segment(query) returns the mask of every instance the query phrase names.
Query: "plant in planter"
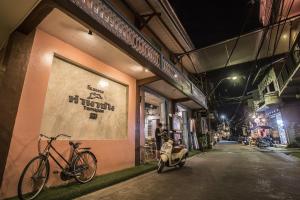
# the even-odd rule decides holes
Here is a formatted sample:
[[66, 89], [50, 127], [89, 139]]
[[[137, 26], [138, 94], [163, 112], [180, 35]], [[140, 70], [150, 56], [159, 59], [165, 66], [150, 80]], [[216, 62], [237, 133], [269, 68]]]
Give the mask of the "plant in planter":
[[207, 136], [206, 134], [201, 134], [198, 138], [200, 149], [202, 151], [204, 151], [207, 147], [208, 149]]

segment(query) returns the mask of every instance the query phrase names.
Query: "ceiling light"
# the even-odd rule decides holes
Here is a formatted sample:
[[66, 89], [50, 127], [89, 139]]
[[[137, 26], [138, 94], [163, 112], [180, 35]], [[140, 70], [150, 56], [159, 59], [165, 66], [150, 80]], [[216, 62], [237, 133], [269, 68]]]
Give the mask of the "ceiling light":
[[142, 72], [144, 70], [142, 66], [132, 66], [129, 68], [133, 71], [138, 72]]

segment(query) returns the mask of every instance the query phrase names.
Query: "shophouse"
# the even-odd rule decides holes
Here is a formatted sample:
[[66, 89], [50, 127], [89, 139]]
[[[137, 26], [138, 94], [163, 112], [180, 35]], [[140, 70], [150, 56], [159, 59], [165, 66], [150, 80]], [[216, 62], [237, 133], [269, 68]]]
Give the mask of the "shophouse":
[[[261, 7], [260, 18], [265, 27], [269, 24], [272, 17], [278, 22], [277, 26], [271, 26], [271, 31], [268, 31], [267, 38], [271, 43], [273, 47], [268, 48], [267, 54], [271, 57], [275, 58], [275, 55], [282, 55], [269, 64], [261, 68], [257, 76], [261, 80], [258, 86], [258, 90], [253, 93], [253, 99], [249, 101], [254, 112], [254, 115], [252, 120], [257, 128], [256, 132], [272, 135], [277, 142], [283, 144], [294, 143], [300, 132], [299, 131], [300, 124], [299, 117], [300, 106], [299, 101], [299, 79], [298, 75], [299, 65], [299, 54], [297, 49], [299, 49], [299, 17], [300, 5], [298, 1], [283, 1], [279, 2], [265, 0], [261, 0]], [[273, 15], [271, 17], [271, 9], [273, 5]], [[276, 34], [278, 32], [281, 34]]]
[[[31, 2], [32, 7], [23, 12], [23, 17], [18, 15], [20, 23], [15, 22], [9, 12], [0, 12], [16, 25], [14, 30], [7, 30], [9, 39], [5, 40], [1, 35], [1, 44], [0, 59], [1, 63], [0, 82], [0, 131], [0, 179], [1, 187], [0, 198], [14, 196], [20, 174], [27, 162], [38, 154], [37, 145], [40, 133], [50, 136], [64, 133], [72, 136], [72, 140], [80, 141], [84, 146], [90, 146], [98, 159], [98, 175], [138, 165], [142, 158], [140, 151], [145, 141], [145, 136], [153, 137], [153, 132], [160, 121], [166, 129], [175, 129], [179, 132], [184, 144], [189, 145], [188, 133], [193, 132], [192, 111], [197, 110], [205, 111], [207, 108], [205, 96], [197, 83], [192, 81], [190, 73], [195, 72], [198, 60], [196, 56], [185, 56], [177, 63], [174, 54], [192, 50], [194, 46], [167, 1], [134, 1], [128, 0], [116, 1], [94, 0], [44, 0]], [[67, 156], [69, 151], [67, 138], [56, 142], [57, 149]], [[57, 174], [53, 174], [48, 181], [48, 186], [61, 184]], [[22, 8], [14, 9], [14, 1], [10, 1], [11, 15], [16, 11], [19, 15]], [[59, 168], [51, 160], [51, 173]], [[1, 6], [1, 10], [7, 9]]]

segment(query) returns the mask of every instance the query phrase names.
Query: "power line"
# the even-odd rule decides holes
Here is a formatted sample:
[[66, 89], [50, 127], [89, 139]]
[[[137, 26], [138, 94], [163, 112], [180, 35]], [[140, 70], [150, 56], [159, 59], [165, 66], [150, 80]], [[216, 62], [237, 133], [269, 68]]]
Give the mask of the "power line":
[[[282, 35], [284, 29], [289, 15], [292, 7], [294, 3], [294, 0], [292, 0], [292, 2], [290, 6], [287, 14], [282, 28], [280, 33], [280, 37], [279, 35], [277, 42], [275, 39], [275, 42], [272, 56], [274, 56], [274, 55], [279, 43], [281, 35]], [[279, 31], [279, 26], [278, 29]]]
[[[271, 23], [271, 17], [274, 12], [275, 8], [273, 7], [276, 7], [272, 5], [272, 8], [270, 16], [268, 23], [268, 25], [263, 31], [263, 36], [261, 38], [260, 43], [255, 59], [255, 67], [252, 67], [252, 68], [247, 78], [247, 81], [243, 91], [242, 96], [244, 97], [248, 88], [252, 74], [257, 67], [257, 61], [264, 42]], [[242, 102], [240, 102], [236, 108], [234, 113], [230, 120], [230, 122], [234, 119], [236, 115], [240, 108]]]
[[235, 50], [240, 39], [243, 33], [246, 26], [247, 22], [252, 14], [253, 9], [254, 5], [254, 3], [255, 2], [251, 1], [251, 8], [244, 22], [240, 32], [237, 39], [236, 39], [233, 47], [224, 66], [224, 68], [227, 67], [228, 64], [233, 54], [234, 50]]
[[[268, 31], [264, 30], [264, 34], [261, 41], [260, 46], [260, 47], [257, 52], [255, 61], [256, 65], [254, 69], [253, 67], [251, 71], [249, 74], [246, 85], [244, 89], [243, 94], [242, 96], [244, 97], [249, 85], [249, 80], [250, 82], [251, 76], [253, 71], [256, 70], [257, 66], [257, 60], [263, 45], [265, 38], [267, 32], [268, 32], [270, 24], [271, 24], [271, 17], [269, 19], [269, 21], [267, 30]], [[232, 121], [236, 115], [236, 114], [240, 108], [242, 102], [241, 101], [235, 111], [234, 115], [231, 117], [230, 121]], [[289, 10], [286, 17], [285, 22], [287, 21], [288, 17], [289, 14], [293, 5], [294, 1], [295, 0], [293, 0], [289, 8]], [[272, 13], [273, 13], [275, 9], [273, 8], [276, 6], [272, 6], [272, 11], [271, 15], [269, 15], [272, 16]], [[275, 18], [276, 20], [277, 16], [277, 14]], [[282, 30], [281, 32], [280, 36], [282, 34]]]
[[[256, 3], [251, 0], [250, 2], [251, 4], [251, 9], [249, 11], [243, 24], [240, 32], [237, 39], [236, 38], [235, 43], [232, 49], [231, 50], [230, 54], [229, 54], [225, 64], [224, 67], [225, 68], [228, 64], [233, 54], [233, 53], [237, 46], [238, 42], [241, 37], [243, 33], [247, 23], [253, 11], [254, 3]], [[216, 89], [216, 87], [220, 84], [222, 80], [225, 80], [223, 79], [220, 81], [219, 81], [217, 85], [214, 89]], [[215, 91], [211, 91], [208, 96], [209, 96]]]

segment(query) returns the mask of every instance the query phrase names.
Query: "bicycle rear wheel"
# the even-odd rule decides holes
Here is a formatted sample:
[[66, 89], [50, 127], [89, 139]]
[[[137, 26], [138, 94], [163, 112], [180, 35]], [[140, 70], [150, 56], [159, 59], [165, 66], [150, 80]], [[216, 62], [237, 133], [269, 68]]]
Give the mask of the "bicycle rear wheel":
[[86, 183], [92, 180], [93, 177], [95, 176], [97, 168], [97, 161], [95, 156], [92, 152], [88, 151], [82, 151], [84, 152], [80, 152], [76, 158], [75, 158], [73, 166], [73, 169], [76, 175], [75, 178], [79, 183]]
[[18, 195], [19, 199], [30, 200], [34, 199], [40, 193], [48, 179], [49, 175], [50, 168], [49, 163], [46, 157], [42, 156], [38, 156], [34, 158], [26, 165], [20, 177], [18, 184]]

